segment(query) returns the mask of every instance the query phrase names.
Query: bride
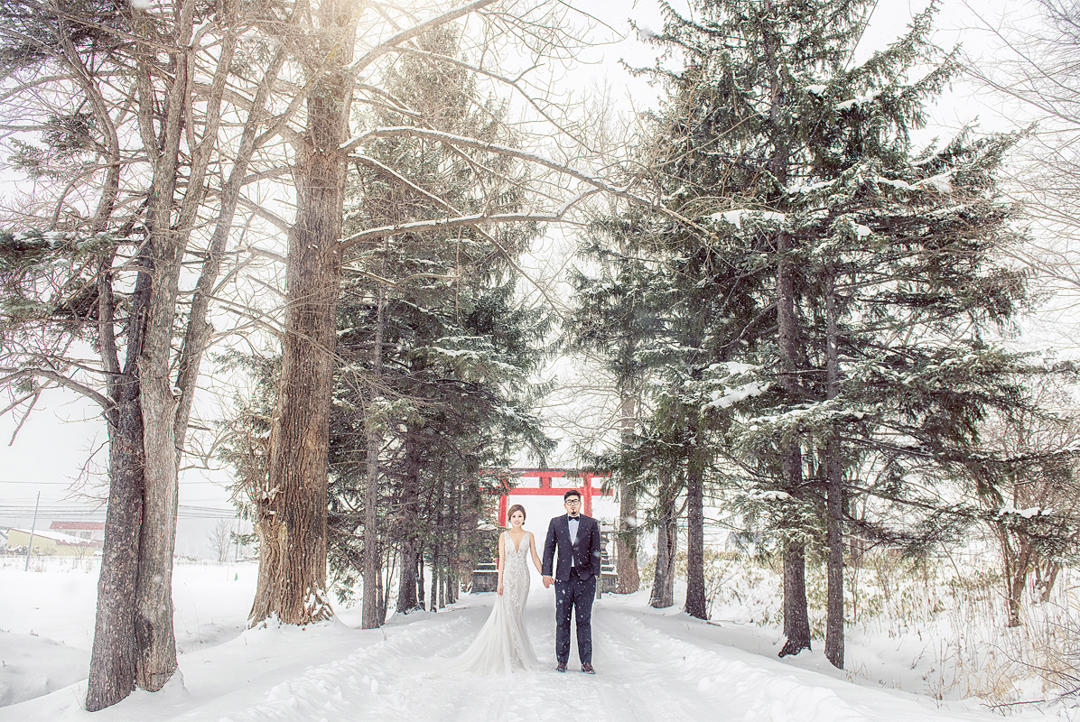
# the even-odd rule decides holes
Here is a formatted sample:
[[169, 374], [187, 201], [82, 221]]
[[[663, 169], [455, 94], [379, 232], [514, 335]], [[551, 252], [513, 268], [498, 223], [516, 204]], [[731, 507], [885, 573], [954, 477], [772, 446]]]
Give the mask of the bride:
[[455, 668], [487, 674], [506, 673], [516, 669], [531, 669], [539, 666], [528, 637], [524, 619], [524, 611], [530, 584], [528, 565], [529, 555], [539, 574], [541, 570], [541, 563], [535, 547], [534, 535], [523, 528], [526, 515], [523, 505], [515, 504], [509, 510], [510, 528], [500, 534], [498, 546], [498, 581], [496, 601], [487, 620], [470, 646], [457, 658]]

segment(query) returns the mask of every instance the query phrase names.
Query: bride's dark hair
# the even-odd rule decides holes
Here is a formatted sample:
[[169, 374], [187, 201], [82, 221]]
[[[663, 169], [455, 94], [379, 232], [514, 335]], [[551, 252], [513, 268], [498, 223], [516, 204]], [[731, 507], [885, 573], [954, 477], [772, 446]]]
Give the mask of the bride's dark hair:
[[513, 504], [508, 510], [506, 519], [507, 518], [508, 522], [513, 515], [516, 511], [520, 511], [523, 515], [523, 523], [527, 515], [525, 509], [521, 504]]

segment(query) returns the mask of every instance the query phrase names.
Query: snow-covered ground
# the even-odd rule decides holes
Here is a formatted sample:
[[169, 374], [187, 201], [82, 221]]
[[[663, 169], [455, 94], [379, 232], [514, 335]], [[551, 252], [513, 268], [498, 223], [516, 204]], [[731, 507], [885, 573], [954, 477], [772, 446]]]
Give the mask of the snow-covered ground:
[[[973, 701], [937, 703], [926, 697], [849, 681], [814, 652], [793, 660], [777, 660], [768, 627], [693, 621], [675, 609], [660, 611], [647, 608], [644, 592], [628, 597], [605, 596], [594, 608], [595, 677], [578, 673], [571, 657], [571, 673], [535, 672], [496, 678], [455, 673], [444, 660], [463, 650], [488, 614], [492, 595], [465, 595], [453, 609], [396, 617], [381, 630], [359, 630], [359, 610], [339, 610], [337, 620], [303, 629], [280, 627], [243, 629], [255, 581], [255, 565], [177, 565], [174, 597], [181, 673], [159, 694], [137, 693], [114, 707], [92, 715], [82, 710], [93, 618], [96, 569], [92, 563], [54, 560], [27, 572], [11, 561], [0, 567], [0, 701], [0, 720], [456, 720], [666, 720], [685, 719], [837, 721], [842, 720], [988, 720], [1001, 718]], [[551, 593], [535, 583], [528, 605], [528, 626], [538, 653], [550, 657], [553, 642]], [[1049, 717], [1030, 709], [1010, 718], [1027, 720], [1070, 719], [1068, 710], [1060, 707]]]

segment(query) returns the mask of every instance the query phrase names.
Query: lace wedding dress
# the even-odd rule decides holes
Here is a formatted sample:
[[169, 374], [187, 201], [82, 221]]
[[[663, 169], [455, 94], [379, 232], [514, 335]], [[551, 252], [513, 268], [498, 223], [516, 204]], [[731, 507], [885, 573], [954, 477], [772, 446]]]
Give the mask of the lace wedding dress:
[[497, 596], [489, 617], [472, 643], [461, 655], [454, 660], [453, 668], [470, 672], [486, 674], [505, 674], [517, 669], [537, 669], [539, 664], [529, 640], [525, 624], [524, 613], [530, 585], [530, 575], [528, 567], [530, 557], [531, 535], [526, 534], [520, 541], [520, 548], [515, 549], [513, 540], [507, 535], [505, 539], [505, 565], [503, 577], [504, 593]]

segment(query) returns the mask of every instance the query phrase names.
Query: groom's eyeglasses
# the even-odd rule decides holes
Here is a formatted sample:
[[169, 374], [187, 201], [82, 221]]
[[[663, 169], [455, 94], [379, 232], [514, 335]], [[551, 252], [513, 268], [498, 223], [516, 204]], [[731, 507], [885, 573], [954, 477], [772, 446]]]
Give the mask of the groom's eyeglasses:
[[564, 503], [568, 504], [572, 504], [576, 505], [581, 503], [582, 502], [578, 499], [571, 499], [564, 502]]

